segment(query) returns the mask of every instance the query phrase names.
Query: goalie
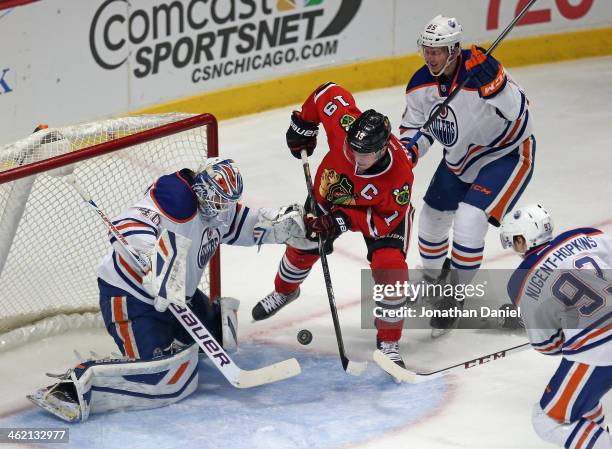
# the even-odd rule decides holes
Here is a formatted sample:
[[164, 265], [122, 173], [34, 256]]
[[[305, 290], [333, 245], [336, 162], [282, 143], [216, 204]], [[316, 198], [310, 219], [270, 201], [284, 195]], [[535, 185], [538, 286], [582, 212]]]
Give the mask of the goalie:
[[[115, 341], [123, 357], [114, 359], [90, 360], [80, 364], [60, 377], [57, 384], [39, 390], [28, 397], [32, 402], [66, 421], [86, 420], [89, 414], [121, 409], [144, 409], [164, 406], [178, 401], [195, 391], [198, 383], [198, 347], [188, 333], [168, 309], [169, 300], [159, 295], [159, 272], [150, 269], [159, 236], [167, 230], [192, 240], [182, 265], [186, 302], [188, 306], [225, 350], [234, 350], [237, 344], [237, 319], [238, 299], [228, 298], [212, 301], [197, 287], [207, 265], [220, 243], [245, 246], [275, 243], [310, 249], [316, 245], [305, 238], [303, 211], [299, 205], [253, 210], [239, 203], [243, 188], [242, 177], [235, 162], [231, 159], [209, 158], [197, 173], [187, 169], [159, 177], [140, 200], [111, 220], [141, 263], [139, 267], [122, 255], [120, 244], [112, 234], [110, 240], [113, 249], [102, 259], [97, 272], [100, 297], [100, 307], [106, 328]], [[142, 266], [149, 268], [143, 277]]]

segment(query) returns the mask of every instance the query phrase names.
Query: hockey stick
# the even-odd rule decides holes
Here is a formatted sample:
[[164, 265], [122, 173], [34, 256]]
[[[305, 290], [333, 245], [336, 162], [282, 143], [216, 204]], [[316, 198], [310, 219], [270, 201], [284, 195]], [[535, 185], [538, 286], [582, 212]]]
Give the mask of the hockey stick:
[[[363, 373], [367, 366], [367, 362], [357, 362], [349, 360], [346, 355], [335, 300], [327, 258], [324, 249], [324, 242], [319, 234], [318, 243], [318, 249], [325, 281], [326, 289], [335, 332], [339, 353], [343, 368], [349, 374], [358, 376]], [[315, 199], [310, 167], [306, 150], [301, 150], [301, 157], [308, 194], [312, 213], [318, 216], [318, 210]]]
[[[453, 99], [465, 86], [471, 78], [469, 72], [466, 77], [432, 113], [430, 117], [405, 146], [408, 148], [412, 148], [432, 123]], [[486, 52], [485, 55], [489, 56], [514, 27], [519, 20], [523, 17], [528, 10], [537, 0], [531, 0], [501, 33]]]
[[395, 378], [401, 381], [414, 384], [433, 380], [449, 374], [479, 366], [489, 362], [504, 358], [510, 354], [522, 351], [529, 347], [531, 343], [525, 343], [520, 345], [509, 348], [489, 354], [467, 361], [435, 371], [425, 372], [416, 372], [401, 368], [387, 357], [379, 350], [374, 350], [373, 358], [380, 367]]
[[[238, 367], [223, 348], [210, 333], [195, 314], [181, 301], [170, 301], [169, 309], [211, 361], [229, 382], [237, 388], [248, 388], [283, 380], [300, 374], [301, 370], [299, 363], [293, 358], [254, 370], [245, 370]], [[140, 272], [144, 274], [146, 264], [130, 249], [127, 241], [113, 224], [107, 216], [77, 182], [72, 174], [67, 177], [67, 182], [72, 185], [82, 198], [98, 215], [110, 231], [117, 239], [118, 244], [116, 248], [121, 255], [130, 260], [132, 266], [139, 268]]]

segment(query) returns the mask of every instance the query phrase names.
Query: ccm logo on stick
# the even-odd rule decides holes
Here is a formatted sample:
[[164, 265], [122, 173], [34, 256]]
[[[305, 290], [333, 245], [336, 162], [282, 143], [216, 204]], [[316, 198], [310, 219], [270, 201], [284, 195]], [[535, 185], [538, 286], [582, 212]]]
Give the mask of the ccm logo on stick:
[[506, 357], [506, 351], [502, 351], [497, 353], [486, 356], [466, 362], [464, 364], [464, 369], [468, 369], [475, 366], [481, 365], [490, 361], [495, 360]]

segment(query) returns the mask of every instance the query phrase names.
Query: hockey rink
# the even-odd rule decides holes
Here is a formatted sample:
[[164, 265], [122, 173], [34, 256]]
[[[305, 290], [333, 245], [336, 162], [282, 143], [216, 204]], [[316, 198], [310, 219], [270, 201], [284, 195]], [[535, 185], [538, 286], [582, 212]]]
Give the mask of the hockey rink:
[[[318, 263], [302, 287], [302, 297], [267, 321], [252, 324], [250, 314], [254, 304], [273, 289], [273, 281], [284, 247], [271, 245], [258, 248], [222, 247], [222, 293], [241, 300], [239, 336], [242, 345], [234, 360], [244, 368], [254, 368], [295, 356], [303, 367], [301, 376], [271, 385], [241, 391], [229, 385], [208, 361], [201, 360], [199, 390], [179, 404], [155, 410], [94, 415], [86, 423], [70, 425], [70, 444], [48, 447], [93, 448], [130, 448], [335, 449], [339, 448], [380, 449], [394, 447], [422, 449], [531, 449], [552, 447], [538, 438], [531, 426], [531, 411], [560, 360], [528, 350], [487, 365], [419, 385], [398, 385], [371, 361], [363, 377], [350, 377], [341, 369], [322, 273]], [[552, 214], [556, 233], [579, 226], [592, 226], [612, 234], [612, 145], [610, 138], [612, 115], [612, 56], [514, 69], [509, 71], [529, 96], [537, 143], [534, 176], [519, 204], [539, 202]], [[238, 162], [245, 181], [244, 204], [255, 207], [302, 203], [306, 192], [301, 164], [286, 150], [285, 133], [292, 106], [220, 123], [220, 152]], [[73, 348], [86, 355], [91, 349], [104, 356], [116, 350], [110, 336], [100, 329], [72, 333], [35, 342], [0, 355], [0, 427], [67, 427], [64, 423], [30, 404], [24, 396], [49, 383], [44, 372], [59, 373], [76, 364]], [[459, 330], [432, 341], [427, 330], [406, 330], [400, 344], [408, 368], [424, 371], [433, 370], [526, 342], [526, 337], [515, 331], [485, 330]], [[338, 240], [329, 262], [347, 353], [353, 360], [370, 360], [375, 344], [375, 331], [360, 329], [360, 269], [368, 267], [361, 235], [349, 233]], [[355, 94], [360, 109], [374, 108], [388, 115], [396, 132], [404, 106], [404, 85]], [[413, 202], [417, 209], [408, 260], [411, 269], [420, 264], [416, 239], [419, 210], [425, 190], [442, 154], [437, 145], [421, 160], [415, 171]], [[484, 268], [516, 268], [520, 257], [502, 250], [496, 228], [490, 227], [485, 250]], [[309, 346], [301, 346], [295, 338], [300, 329], [309, 329], [315, 337]], [[323, 132], [312, 160], [313, 170], [327, 148]], [[610, 414], [612, 399], [609, 394], [604, 404]]]

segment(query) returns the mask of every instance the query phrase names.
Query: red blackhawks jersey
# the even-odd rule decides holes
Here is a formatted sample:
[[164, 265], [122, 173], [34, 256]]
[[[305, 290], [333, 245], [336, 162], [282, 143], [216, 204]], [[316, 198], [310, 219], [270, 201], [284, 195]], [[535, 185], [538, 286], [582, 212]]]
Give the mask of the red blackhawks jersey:
[[413, 178], [411, 159], [397, 138], [392, 134], [388, 147], [389, 161], [387, 166], [373, 173], [355, 174], [355, 165], [346, 158], [343, 149], [347, 129], [361, 113], [351, 93], [334, 83], [329, 82], [317, 88], [304, 103], [300, 115], [304, 120], [318, 124], [322, 122], [327, 136], [329, 151], [318, 168], [314, 182], [315, 196], [318, 203], [327, 212], [333, 207], [339, 208], [351, 218], [351, 231], [357, 231], [374, 238], [387, 235], [403, 220], [409, 210]]

